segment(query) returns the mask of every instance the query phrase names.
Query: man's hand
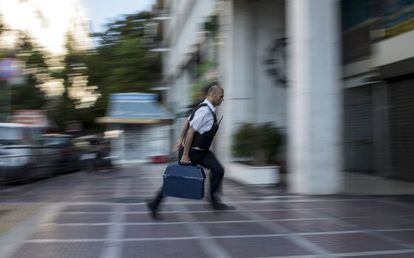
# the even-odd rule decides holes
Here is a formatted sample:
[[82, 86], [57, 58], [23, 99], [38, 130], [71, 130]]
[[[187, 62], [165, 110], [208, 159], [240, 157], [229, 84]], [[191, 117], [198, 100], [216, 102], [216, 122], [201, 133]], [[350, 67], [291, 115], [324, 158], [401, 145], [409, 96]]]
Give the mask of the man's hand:
[[181, 158], [180, 163], [184, 165], [189, 165], [191, 162], [188, 155], [183, 155]]

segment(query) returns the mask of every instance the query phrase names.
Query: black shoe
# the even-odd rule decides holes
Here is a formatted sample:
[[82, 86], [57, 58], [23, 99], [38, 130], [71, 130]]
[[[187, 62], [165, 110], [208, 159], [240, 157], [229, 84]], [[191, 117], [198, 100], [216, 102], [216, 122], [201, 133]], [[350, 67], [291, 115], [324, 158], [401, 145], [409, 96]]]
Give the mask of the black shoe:
[[150, 213], [149, 213], [152, 219], [156, 220], [160, 220], [161, 218], [158, 213], [157, 211], [158, 209], [157, 205], [152, 201], [151, 200], [147, 200], [146, 203], [147, 208], [149, 209]]
[[235, 210], [235, 208], [231, 206], [225, 204], [221, 202], [212, 202], [211, 205], [213, 209], [218, 210], [223, 210], [221, 211], [228, 210]]

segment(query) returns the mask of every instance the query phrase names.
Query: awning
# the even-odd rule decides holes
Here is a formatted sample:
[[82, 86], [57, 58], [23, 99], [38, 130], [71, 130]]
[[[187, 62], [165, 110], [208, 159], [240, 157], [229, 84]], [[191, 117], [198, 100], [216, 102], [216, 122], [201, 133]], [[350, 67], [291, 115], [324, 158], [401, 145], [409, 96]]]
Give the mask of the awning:
[[167, 124], [172, 122], [173, 118], [172, 114], [165, 108], [158, 103], [156, 94], [142, 93], [119, 93], [110, 95], [109, 107], [106, 116], [97, 119], [98, 123], [127, 124]]

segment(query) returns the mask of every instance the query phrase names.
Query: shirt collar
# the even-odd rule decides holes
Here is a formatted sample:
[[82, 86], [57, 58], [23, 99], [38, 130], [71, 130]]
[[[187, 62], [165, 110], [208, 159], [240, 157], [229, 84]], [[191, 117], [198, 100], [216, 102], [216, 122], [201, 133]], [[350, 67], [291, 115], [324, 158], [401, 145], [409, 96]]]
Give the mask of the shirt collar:
[[216, 109], [213, 105], [209, 100], [206, 99], [202, 102], [205, 103], [206, 103], [213, 112], [216, 112]]

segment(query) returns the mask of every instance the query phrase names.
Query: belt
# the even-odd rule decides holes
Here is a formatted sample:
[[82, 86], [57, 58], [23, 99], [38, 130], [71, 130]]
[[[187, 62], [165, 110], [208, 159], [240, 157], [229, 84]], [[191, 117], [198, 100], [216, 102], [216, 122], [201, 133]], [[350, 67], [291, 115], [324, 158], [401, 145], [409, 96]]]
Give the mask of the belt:
[[202, 149], [198, 147], [191, 147], [192, 149], [200, 151], [207, 151], [204, 149]]

